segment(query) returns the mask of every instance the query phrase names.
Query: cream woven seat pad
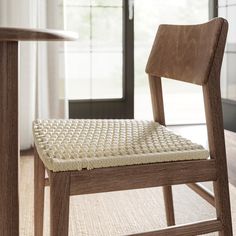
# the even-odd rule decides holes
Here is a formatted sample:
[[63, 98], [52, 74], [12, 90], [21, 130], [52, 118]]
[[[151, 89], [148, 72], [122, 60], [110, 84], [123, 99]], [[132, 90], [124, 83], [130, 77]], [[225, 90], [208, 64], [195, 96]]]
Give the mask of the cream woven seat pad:
[[192, 143], [191, 141], [173, 133], [158, 123], [148, 121], [126, 120], [114, 120], [72, 119], [70, 120], [37, 120], [33, 122], [33, 130], [36, 147], [40, 157], [47, 168], [55, 172], [60, 171], [90, 169], [96, 168], [120, 166], [149, 163], [177, 161], [183, 160], [208, 159], [209, 153], [200, 145]]

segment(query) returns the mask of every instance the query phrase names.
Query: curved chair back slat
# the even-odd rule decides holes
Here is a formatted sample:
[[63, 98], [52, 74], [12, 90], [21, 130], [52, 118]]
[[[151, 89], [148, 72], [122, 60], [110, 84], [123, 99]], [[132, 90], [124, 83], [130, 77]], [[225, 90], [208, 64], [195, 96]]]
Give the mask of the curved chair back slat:
[[218, 43], [223, 33], [225, 39], [227, 35], [227, 32], [222, 32], [223, 26], [228, 24], [226, 20], [222, 18], [216, 18], [206, 23], [198, 25], [160, 25], [147, 63], [146, 71], [149, 75], [157, 77], [164, 77], [168, 78], [192, 83], [200, 85], [207, 83], [217, 47], [222, 47], [226, 46]]

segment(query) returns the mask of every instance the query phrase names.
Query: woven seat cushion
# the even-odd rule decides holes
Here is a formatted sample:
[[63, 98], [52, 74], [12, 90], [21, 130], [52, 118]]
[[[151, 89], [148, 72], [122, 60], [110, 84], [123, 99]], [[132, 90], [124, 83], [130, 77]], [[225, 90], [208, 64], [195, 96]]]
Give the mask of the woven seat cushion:
[[209, 155], [208, 151], [204, 149], [201, 145], [195, 144], [188, 140], [168, 130], [157, 122], [130, 120], [98, 120], [80, 119], [72, 120], [37, 120], [33, 122], [33, 131], [36, 147], [40, 157], [47, 168], [55, 172], [60, 171], [89, 169], [149, 163], [164, 162], [186, 160], [207, 159]]

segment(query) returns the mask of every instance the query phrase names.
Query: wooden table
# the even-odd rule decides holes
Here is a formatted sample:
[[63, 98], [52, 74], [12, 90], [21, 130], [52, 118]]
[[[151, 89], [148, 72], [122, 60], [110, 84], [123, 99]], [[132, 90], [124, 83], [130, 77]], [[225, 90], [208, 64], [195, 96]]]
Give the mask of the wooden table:
[[50, 30], [27, 29], [17, 28], [8, 28], [0, 27], [0, 236], [15, 236], [19, 235], [19, 200], [18, 177], [19, 140], [18, 124], [19, 120], [18, 99], [18, 49], [19, 41], [67, 41], [76, 40], [77, 36], [75, 33], [69, 32]]

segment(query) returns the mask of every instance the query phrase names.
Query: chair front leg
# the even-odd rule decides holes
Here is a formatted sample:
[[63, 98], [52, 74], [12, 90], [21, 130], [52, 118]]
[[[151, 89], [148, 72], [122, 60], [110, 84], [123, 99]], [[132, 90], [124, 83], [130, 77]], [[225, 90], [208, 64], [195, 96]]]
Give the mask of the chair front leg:
[[44, 205], [44, 196], [45, 178], [45, 168], [43, 163], [40, 158], [36, 149], [35, 147], [34, 154], [34, 235], [37, 236], [43, 236], [43, 225]]
[[70, 173], [68, 172], [49, 172], [50, 186], [50, 235], [53, 236], [68, 236], [69, 226], [69, 211], [70, 189]]

